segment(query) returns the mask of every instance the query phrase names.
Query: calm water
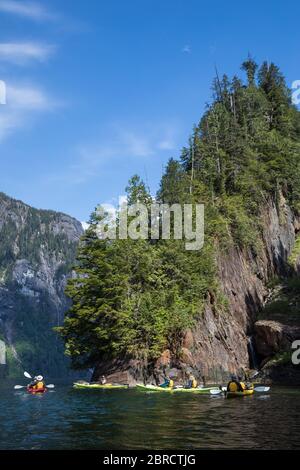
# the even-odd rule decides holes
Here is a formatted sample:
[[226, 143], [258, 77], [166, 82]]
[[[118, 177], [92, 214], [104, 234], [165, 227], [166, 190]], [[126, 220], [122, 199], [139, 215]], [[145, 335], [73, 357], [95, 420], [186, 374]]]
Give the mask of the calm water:
[[221, 397], [159, 394], [142, 392], [133, 390], [109, 391], [84, 391], [74, 390], [68, 385], [58, 385], [55, 391], [41, 396], [32, 396], [26, 393], [12, 390], [12, 384], [4, 381], [0, 384], [0, 449], [181, 449], [248, 448], [277, 449], [300, 449], [300, 391], [295, 389], [273, 389], [269, 395], [260, 395], [239, 399], [227, 400]]

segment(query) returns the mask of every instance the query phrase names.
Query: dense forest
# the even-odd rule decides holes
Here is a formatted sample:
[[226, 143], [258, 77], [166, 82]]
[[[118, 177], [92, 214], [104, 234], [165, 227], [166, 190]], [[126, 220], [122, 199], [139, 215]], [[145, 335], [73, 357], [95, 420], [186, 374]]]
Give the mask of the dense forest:
[[[296, 214], [300, 209], [300, 113], [292, 103], [290, 91], [280, 70], [275, 64], [266, 62], [259, 67], [249, 56], [241, 67], [246, 76], [246, 83], [236, 75], [231, 79], [225, 75], [214, 79], [212, 87], [212, 99], [198, 125], [194, 127], [187, 146], [183, 148], [179, 161], [171, 158], [167, 165], [155, 200], [164, 203], [203, 203], [205, 207], [205, 243], [201, 251], [186, 251], [183, 240], [102, 240], [97, 237], [97, 223], [100, 217], [96, 211], [91, 215], [90, 226], [81, 240], [76, 267], [77, 277], [69, 280], [66, 292], [73, 302], [66, 316], [64, 326], [58, 329], [65, 340], [67, 353], [71, 356], [74, 366], [79, 368], [93, 365], [104, 357], [116, 357], [127, 355], [147, 361], [154, 361], [167, 347], [175, 357], [180, 357], [183, 334], [201, 316], [208, 297], [214, 298], [214, 307], [226, 315], [227, 301], [218, 284], [215, 250], [228, 250], [232, 245], [258, 253], [261, 248], [261, 209], [270, 198], [276, 203], [282, 193]], [[142, 202], [149, 206], [154, 199], [144, 182], [136, 174], [126, 187], [128, 204]]]
[[52, 211], [40, 210], [31, 207], [0, 192], [0, 340], [4, 341], [6, 345], [7, 365], [5, 373], [11, 376], [17, 375], [26, 368], [42, 370], [46, 373], [53, 375], [67, 374], [70, 366], [63, 353], [63, 344], [57, 334], [53, 331], [53, 327], [61, 324], [67, 303], [64, 293], [66, 278], [70, 274], [71, 268], [74, 263], [78, 240], [83, 231], [80, 223], [66, 215]]

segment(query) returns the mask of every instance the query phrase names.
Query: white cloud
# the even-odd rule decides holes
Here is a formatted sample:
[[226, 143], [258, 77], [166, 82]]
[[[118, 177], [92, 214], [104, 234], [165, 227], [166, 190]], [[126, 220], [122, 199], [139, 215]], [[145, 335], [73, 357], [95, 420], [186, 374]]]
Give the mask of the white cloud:
[[7, 102], [8, 106], [12, 109], [27, 110], [50, 110], [57, 106], [58, 102], [56, 102], [52, 99], [42, 90], [37, 88], [31, 87], [8, 86], [7, 91]]
[[50, 12], [43, 6], [39, 3], [31, 1], [2, 0], [0, 0], [0, 11], [17, 15], [31, 19], [37, 21], [53, 20], [57, 19], [57, 15]]
[[84, 231], [85, 231], [89, 228], [90, 224], [86, 222], [82, 221], [81, 224]]
[[28, 42], [21, 43], [0, 43], [0, 60], [20, 65], [24, 65], [32, 60], [36, 60], [41, 62], [46, 60], [55, 50], [55, 46]]
[[25, 126], [31, 122], [31, 118], [38, 112], [48, 112], [62, 105], [53, 99], [41, 89], [33, 86], [26, 86], [8, 85], [6, 91], [7, 95], [6, 100], [7, 104], [1, 106], [0, 121], [0, 142], [16, 130]]
[[185, 53], [189, 54], [191, 53], [191, 49], [190, 45], [186, 45], [182, 48], [182, 52]]
[[[122, 206], [123, 204], [127, 204], [127, 196], [125, 195], [121, 195], [117, 198], [119, 199], [113, 198], [112, 197], [111, 201], [100, 204], [100, 205], [104, 210], [111, 218], [115, 219], [117, 212]], [[81, 221], [81, 224], [84, 231], [85, 231], [89, 228], [90, 224], [84, 221]]]

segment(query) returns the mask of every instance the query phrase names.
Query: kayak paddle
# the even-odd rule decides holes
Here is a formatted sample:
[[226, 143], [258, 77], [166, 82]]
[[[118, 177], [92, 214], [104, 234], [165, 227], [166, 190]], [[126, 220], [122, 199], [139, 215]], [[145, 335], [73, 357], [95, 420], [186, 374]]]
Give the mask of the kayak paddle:
[[217, 389], [211, 389], [210, 392], [211, 395], [217, 395], [223, 393], [223, 390], [219, 389], [215, 388]]
[[254, 390], [256, 392], [267, 392], [271, 389], [270, 388], [269, 386], [257, 386], [259, 387], [255, 387]]
[[[268, 392], [270, 389], [270, 387], [266, 386], [257, 386], [259, 387], [255, 387], [254, 390], [255, 392], [262, 393]], [[217, 395], [222, 393], [226, 391], [227, 391], [226, 387], [222, 387], [222, 389], [214, 389], [210, 390], [210, 394], [213, 395]]]
[[29, 373], [25, 371], [24, 374], [25, 377], [31, 379], [32, 379], [32, 377]]
[[[27, 385], [21, 386], [23, 385], [16, 385], [15, 384], [14, 389], [19, 390], [17, 389], [27, 388]], [[45, 386], [47, 387], [45, 388], [51, 389], [55, 388], [55, 385], [53, 384], [49, 384]]]

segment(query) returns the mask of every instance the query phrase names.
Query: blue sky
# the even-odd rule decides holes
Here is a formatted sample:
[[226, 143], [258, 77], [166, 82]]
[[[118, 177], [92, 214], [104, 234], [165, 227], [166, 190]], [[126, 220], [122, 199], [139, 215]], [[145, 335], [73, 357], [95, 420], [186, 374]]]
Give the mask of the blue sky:
[[240, 64], [249, 51], [258, 62], [270, 59], [280, 66], [289, 84], [300, 78], [299, 42], [300, 4], [295, 1], [276, 2], [255, 0], [248, 4], [236, 1], [158, 0], [46, 0], [40, 1], [0, 0], [0, 80], [5, 81], [7, 88], [7, 105], [0, 105], [0, 190], [36, 207], [63, 211], [84, 221], [98, 203], [114, 203], [123, 192], [130, 175], [137, 173], [147, 181], [153, 193], [157, 190], [163, 167], [170, 157], [178, 157], [182, 146], [186, 144], [193, 125], [198, 121], [211, 94], [210, 88], [216, 64], [220, 74], [232, 75], [239, 72]]

